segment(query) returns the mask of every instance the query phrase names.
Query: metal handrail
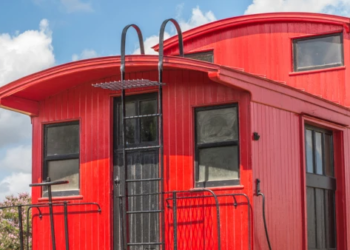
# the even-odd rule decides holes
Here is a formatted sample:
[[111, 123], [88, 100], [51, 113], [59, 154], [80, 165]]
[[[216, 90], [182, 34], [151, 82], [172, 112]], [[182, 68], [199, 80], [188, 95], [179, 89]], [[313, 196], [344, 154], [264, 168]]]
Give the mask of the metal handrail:
[[[181, 199], [189, 199], [206, 198], [210, 198], [214, 197], [215, 199], [217, 214], [220, 215], [220, 206], [217, 198], [224, 197], [232, 197], [234, 201], [233, 206], [236, 208], [238, 205], [236, 198], [238, 196], [244, 197], [247, 201], [248, 223], [248, 246], [249, 250], [251, 250], [251, 241], [252, 237], [251, 226], [251, 204], [249, 198], [246, 194], [242, 193], [217, 194], [215, 194], [212, 190], [206, 189], [195, 189], [197, 190], [179, 191], [175, 191], [167, 192], [167, 194], [172, 194], [172, 198], [167, 198], [166, 201], [169, 209], [170, 207], [169, 200], [173, 200], [173, 206], [174, 240], [174, 250], [177, 250], [177, 218], [176, 214], [177, 208], [177, 204], [176, 200]], [[204, 191], [209, 192], [213, 195], [190, 196], [182, 197], [177, 197], [177, 193], [187, 193], [202, 192]], [[218, 232], [218, 250], [222, 249], [221, 248], [220, 235], [221, 235], [220, 230], [220, 226], [217, 222]], [[220, 224], [220, 216], [218, 216], [219, 220], [218, 221]]]

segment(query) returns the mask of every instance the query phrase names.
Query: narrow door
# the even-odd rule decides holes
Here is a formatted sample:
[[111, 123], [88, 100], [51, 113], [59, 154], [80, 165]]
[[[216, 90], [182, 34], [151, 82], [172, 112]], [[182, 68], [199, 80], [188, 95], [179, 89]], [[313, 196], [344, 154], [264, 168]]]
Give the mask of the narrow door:
[[158, 163], [159, 159], [158, 136], [158, 118], [155, 114], [158, 112], [157, 103], [157, 93], [140, 95], [127, 96], [125, 103], [126, 112], [125, 117], [126, 159], [126, 169], [124, 169], [123, 162], [122, 132], [121, 119], [122, 115], [120, 98], [114, 99], [114, 178], [115, 182], [114, 191], [114, 249], [147, 250], [156, 250], [160, 249], [159, 240], [159, 223], [160, 219], [159, 202], [159, 172]]
[[305, 133], [306, 176], [307, 206], [308, 250], [337, 250], [336, 237], [335, 203], [336, 180], [334, 176], [333, 145], [333, 137], [332, 132], [317, 128], [308, 126], [306, 126]]

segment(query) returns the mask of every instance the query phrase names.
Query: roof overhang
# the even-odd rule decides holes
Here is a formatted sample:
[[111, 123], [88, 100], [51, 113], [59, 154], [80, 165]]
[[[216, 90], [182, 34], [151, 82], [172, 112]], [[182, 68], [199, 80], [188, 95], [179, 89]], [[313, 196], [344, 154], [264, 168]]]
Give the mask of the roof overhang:
[[[213, 22], [194, 28], [183, 33], [183, 40], [184, 42], [191, 39], [221, 30], [247, 25], [263, 23], [280, 22], [298, 22], [315, 23], [336, 25], [346, 30], [346, 32], [350, 32], [350, 18], [333, 15], [316, 13], [296, 12], [282, 12], [280, 13], [269, 13], [246, 15], [239, 16], [220, 20]], [[177, 36], [173, 36], [164, 42], [164, 48], [165, 50], [177, 45], [178, 43]], [[159, 45], [153, 47], [154, 51], [159, 51]]]
[[[187, 70], [191, 70], [201, 72], [208, 75], [211, 80], [229, 87], [244, 90], [250, 93], [252, 101], [279, 108], [297, 113], [305, 113], [341, 124], [346, 125], [350, 125], [350, 109], [281, 83], [277, 82], [258, 76], [236, 69], [192, 59], [168, 56], [164, 58], [164, 72], [170, 69]], [[0, 107], [23, 113], [32, 116], [39, 116], [39, 104], [40, 101], [74, 86], [88, 82], [92, 84], [100, 82], [104, 79], [120, 77], [119, 66], [120, 68], [120, 56], [96, 58], [74, 62], [54, 67], [25, 77], [8, 84], [0, 88]], [[158, 61], [158, 56], [146, 55], [135, 55], [126, 57], [126, 72], [157, 71]]]

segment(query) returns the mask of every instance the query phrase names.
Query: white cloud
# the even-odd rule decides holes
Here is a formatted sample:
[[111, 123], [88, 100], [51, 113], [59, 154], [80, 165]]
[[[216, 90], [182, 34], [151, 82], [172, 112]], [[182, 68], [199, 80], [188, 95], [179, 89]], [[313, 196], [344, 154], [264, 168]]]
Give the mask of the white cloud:
[[249, 14], [269, 12], [296, 12], [300, 11], [305, 12], [317, 12], [330, 13], [334, 14], [335, 13], [339, 15], [346, 15], [350, 13], [350, 0], [254, 0], [252, 4], [248, 6], [247, 11], [246, 9], [245, 14]]
[[[40, 23], [38, 29], [21, 32], [16, 31], [14, 36], [6, 33], [0, 34], [0, 87], [12, 81], [35, 72], [54, 66], [55, 62], [52, 43], [52, 33], [49, 27], [49, 22], [44, 18]], [[31, 138], [31, 129], [30, 118], [21, 114], [6, 110], [0, 108], [0, 151], [5, 152], [3, 157], [0, 160], [0, 169], [11, 174], [0, 180], [0, 201], [7, 195], [22, 192], [30, 192], [29, 185], [31, 181], [31, 148], [29, 145]]]
[[72, 57], [72, 61], [82, 60], [84, 59], [93, 58], [98, 56], [98, 53], [95, 51], [90, 49], [87, 49], [83, 50], [80, 54], [80, 55], [77, 54], [73, 54]]
[[83, 2], [80, 0], [60, 0], [61, 4], [63, 5], [65, 9], [68, 13], [77, 12], [93, 12], [93, 7], [92, 9], [91, 3], [87, 3]]
[[[159, 53], [153, 50], [155, 49], [152, 49], [153, 46], [158, 44], [159, 42], [159, 36], [154, 35], [145, 39], [144, 44], [145, 50], [145, 54], [157, 54]], [[164, 38], [165, 39], [166, 39], [170, 38], [170, 34], [166, 32], [165, 31]], [[140, 54], [140, 47], [133, 52], [133, 54]]]
[[52, 33], [49, 27], [49, 22], [44, 18], [40, 23], [39, 30], [30, 30], [12, 36], [6, 33], [0, 35], [0, 86], [10, 82], [21, 77], [46, 68], [53, 66], [55, 61], [52, 44]]
[[[198, 6], [192, 9], [192, 14], [189, 20], [185, 21], [185, 20], [181, 18], [182, 12], [184, 5], [185, 4], [181, 4], [177, 6], [176, 10], [176, 14], [180, 26], [182, 31], [185, 31], [196, 27], [216, 20], [216, 18], [212, 11], [209, 11], [205, 13], [202, 12]], [[148, 54], [159, 54], [151, 48], [159, 43], [159, 36], [155, 35], [154, 35], [145, 39], [144, 43], [145, 49], [145, 53]], [[168, 32], [165, 32], [164, 37], [164, 39], [168, 39], [171, 35], [176, 35], [176, 29], [171, 29], [173, 30], [170, 35]], [[138, 54], [140, 53], [140, 49], [138, 48], [134, 50], [133, 54]]]
[[10, 148], [6, 151], [4, 158], [0, 159], [0, 169], [19, 171], [26, 173], [30, 173], [31, 172], [31, 168], [32, 156], [31, 157], [32, 150], [30, 145], [21, 145], [16, 147]]
[[5, 197], [9, 195], [16, 195], [20, 193], [30, 193], [30, 190], [29, 185], [32, 180], [31, 175], [32, 174], [19, 172], [20, 173], [14, 173], [9, 176], [5, 177], [4, 179], [0, 180], [0, 201], [4, 200]]
[[200, 9], [198, 5], [197, 7], [192, 9], [192, 15], [190, 19], [186, 21], [182, 20], [179, 21], [182, 31], [184, 31], [203, 25], [207, 23], [212, 22], [216, 20], [216, 18], [212, 11], [207, 11], [209, 12], [203, 13]]
[[31, 126], [30, 119], [28, 116], [11, 111], [0, 108], [0, 149], [6, 147], [13, 146], [20, 143], [24, 143], [26, 144], [30, 142], [32, 130], [31, 132]]

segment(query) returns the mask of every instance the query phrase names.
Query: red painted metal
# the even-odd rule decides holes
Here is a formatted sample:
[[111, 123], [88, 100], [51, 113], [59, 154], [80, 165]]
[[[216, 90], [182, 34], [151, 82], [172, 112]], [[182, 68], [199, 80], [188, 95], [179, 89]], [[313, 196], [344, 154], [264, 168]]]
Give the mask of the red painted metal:
[[[189, 53], [204, 50], [214, 50], [214, 63], [235, 68], [240, 68], [247, 72], [268, 78], [308, 92], [345, 106], [350, 106], [350, 87], [349, 72], [346, 66], [339, 68], [293, 73], [292, 52], [292, 38], [342, 32], [344, 37], [344, 64], [348, 66], [350, 62], [349, 51], [349, 26], [350, 22], [348, 18], [322, 14], [310, 13], [275, 13], [271, 14], [264, 14], [241, 16], [221, 20], [195, 28], [184, 33], [184, 45], [185, 53]], [[164, 45], [166, 55], [177, 55], [176, 38], [170, 38]]]
[[[194, 107], [231, 103], [239, 103], [241, 186], [211, 188], [216, 194], [235, 193], [246, 193], [252, 201], [253, 248], [260, 250], [267, 249], [261, 209], [261, 199], [254, 196], [254, 179], [261, 179], [261, 189], [266, 197], [267, 222], [273, 249], [307, 249], [306, 204], [305, 199], [304, 124], [306, 122], [332, 130], [334, 134], [336, 175], [337, 179], [337, 230], [339, 249], [349, 249], [350, 229], [350, 217], [347, 213], [350, 202], [350, 110], [345, 106], [350, 104], [350, 84], [348, 75], [349, 53], [349, 18], [318, 14], [283, 13], [279, 14], [263, 14], [231, 18], [212, 23], [184, 33], [185, 52], [214, 50], [215, 64], [170, 56], [177, 53], [175, 40], [171, 38], [165, 43], [166, 53], [164, 64], [164, 149], [165, 191], [194, 189]], [[79, 120], [81, 149], [80, 182], [81, 195], [68, 198], [73, 201], [99, 202], [103, 213], [78, 213], [69, 215], [70, 248], [79, 250], [98, 249], [113, 249], [113, 192], [112, 99], [120, 93], [91, 87], [92, 83], [116, 80], [120, 78], [118, 71], [120, 57], [105, 57], [80, 61], [59, 66], [25, 77], [0, 88], [0, 106], [31, 115], [33, 127], [33, 182], [42, 182], [43, 124]], [[331, 33], [340, 30], [344, 30], [344, 46], [345, 66], [332, 69], [292, 73], [291, 39], [304, 35]], [[190, 199], [178, 201], [178, 249], [216, 249], [216, 218], [212, 198], [198, 200]], [[247, 217], [246, 206], [233, 208], [231, 198], [220, 198], [222, 249], [248, 250]], [[127, 79], [143, 79], [157, 80], [157, 56], [135, 56], [126, 58]], [[50, 243], [48, 218], [34, 217], [34, 249], [49, 249]], [[172, 249], [173, 243], [172, 209], [166, 209], [166, 249]], [[64, 246], [63, 214], [56, 214], [57, 246]], [[128, 95], [157, 91], [154, 87], [126, 91]], [[33, 202], [44, 202], [39, 189], [33, 189]], [[259, 141], [253, 141], [252, 132], [259, 132]], [[185, 207], [193, 205], [198, 208], [190, 210]]]

